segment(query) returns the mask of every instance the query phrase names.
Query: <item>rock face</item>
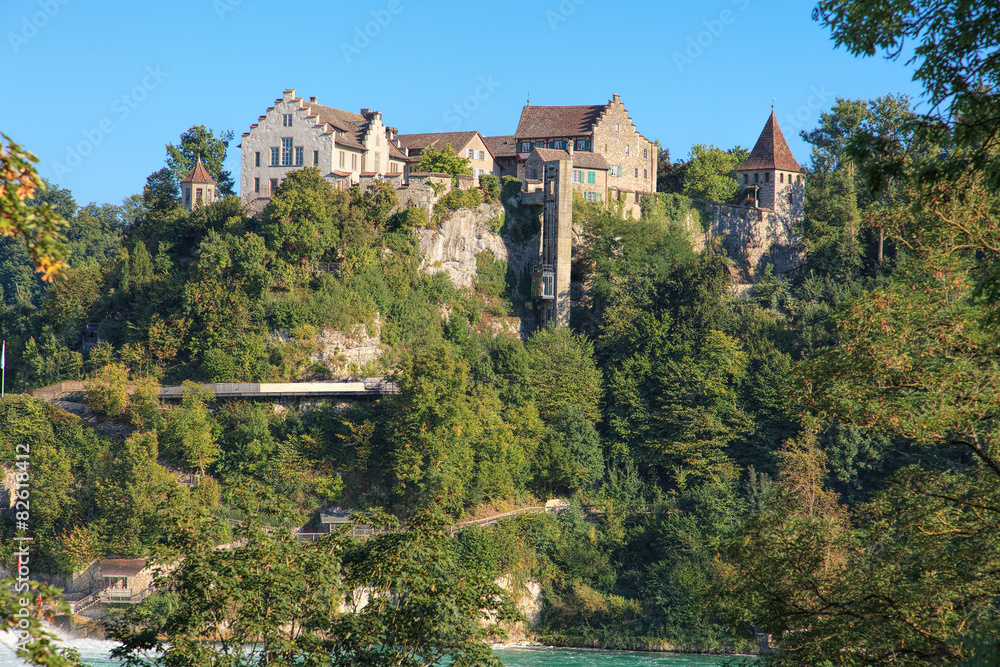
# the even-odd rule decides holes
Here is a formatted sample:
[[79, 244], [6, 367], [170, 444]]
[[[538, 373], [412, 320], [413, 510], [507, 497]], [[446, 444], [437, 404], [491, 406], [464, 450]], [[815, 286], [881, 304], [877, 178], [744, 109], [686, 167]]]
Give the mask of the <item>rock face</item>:
[[[345, 379], [350, 376], [358, 376], [366, 365], [378, 362], [382, 356], [381, 333], [381, 316], [377, 313], [371, 325], [360, 323], [347, 332], [331, 329], [325, 329], [318, 334], [315, 340], [319, 349], [311, 355], [313, 361], [320, 363], [329, 368], [334, 379]], [[291, 338], [287, 330], [283, 330], [274, 336], [275, 342], [279, 341], [289, 342]]]
[[732, 206], [716, 203], [712, 208], [713, 217], [711, 235], [722, 238], [722, 246], [733, 261], [739, 283], [756, 283], [768, 263], [773, 265], [777, 275], [787, 274], [800, 266], [803, 260], [802, 250], [793, 229], [794, 219], [789, 215], [765, 209]]
[[488, 221], [504, 215], [503, 207], [498, 204], [483, 204], [475, 209], [461, 209], [455, 212], [436, 229], [416, 229], [422, 259], [421, 270], [428, 273], [447, 272], [455, 285], [461, 288], [471, 286], [476, 272], [476, 254], [489, 249], [499, 261], [508, 261], [507, 249], [502, 239], [491, 230]]

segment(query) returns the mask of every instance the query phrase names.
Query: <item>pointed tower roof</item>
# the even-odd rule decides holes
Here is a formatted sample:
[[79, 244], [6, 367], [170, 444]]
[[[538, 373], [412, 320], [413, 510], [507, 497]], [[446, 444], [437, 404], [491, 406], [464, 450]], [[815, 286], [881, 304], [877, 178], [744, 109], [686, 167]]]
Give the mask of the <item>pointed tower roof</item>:
[[737, 170], [771, 170], [776, 169], [785, 171], [802, 172], [803, 170], [794, 158], [778, 124], [773, 110], [747, 160], [739, 166]]
[[197, 164], [181, 182], [182, 183], [190, 182], [195, 183], [209, 183], [214, 184], [216, 183], [202, 163], [199, 155]]

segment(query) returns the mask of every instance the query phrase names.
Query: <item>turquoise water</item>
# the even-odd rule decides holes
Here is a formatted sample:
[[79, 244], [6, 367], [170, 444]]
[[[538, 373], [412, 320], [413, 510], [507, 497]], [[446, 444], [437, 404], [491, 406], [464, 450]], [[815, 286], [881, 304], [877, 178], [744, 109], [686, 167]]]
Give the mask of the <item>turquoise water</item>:
[[[546, 647], [512, 647], [495, 649], [506, 667], [602, 667], [606, 666], [625, 667], [716, 667], [722, 664], [723, 657], [713, 656], [578, 649], [566, 649]], [[113, 642], [101, 640], [75, 638], [66, 640], [67, 644], [77, 649], [85, 663], [94, 667], [113, 667], [117, 664], [110, 660], [109, 655]], [[13, 637], [8, 633], [0, 633], [0, 667], [19, 667], [24, 664], [12, 653]]]

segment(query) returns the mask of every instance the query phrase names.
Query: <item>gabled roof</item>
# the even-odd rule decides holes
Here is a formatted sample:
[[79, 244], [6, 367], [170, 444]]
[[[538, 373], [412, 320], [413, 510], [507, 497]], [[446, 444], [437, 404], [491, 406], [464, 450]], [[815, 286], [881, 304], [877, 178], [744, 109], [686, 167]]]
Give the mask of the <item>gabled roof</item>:
[[794, 158], [778, 124], [773, 110], [758, 140], [746, 161], [736, 169], [741, 170], [770, 170], [774, 169], [797, 172], [804, 171]]
[[189, 182], [196, 183], [209, 183], [214, 184], [216, 183], [202, 163], [199, 156], [198, 161], [194, 168], [189, 172], [187, 176], [182, 179], [180, 183], [185, 183]]
[[517, 154], [515, 137], [511, 135], [484, 137], [484, 141], [496, 158], [503, 157], [512, 157]]
[[518, 138], [571, 137], [591, 134], [594, 126], [603, 112], [607, 109], [608, 105], [585, 105], [581, 106], [524, 106], [522, 112], [515, 135]]
[[457, 152], [469, 143], [479, 133], [476, 131], [466, 131], [462, 132], [453, 132], [431, 133], [397, 135], [402, 148], [409, 149], [422, 150], [431, 147], [439, 151], [443, 149], [445, 144], [449, 144]]

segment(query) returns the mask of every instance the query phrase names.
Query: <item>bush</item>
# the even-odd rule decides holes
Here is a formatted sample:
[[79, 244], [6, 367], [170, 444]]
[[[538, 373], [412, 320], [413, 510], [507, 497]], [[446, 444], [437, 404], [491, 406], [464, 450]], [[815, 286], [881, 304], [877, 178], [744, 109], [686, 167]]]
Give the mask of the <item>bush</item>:
[[87, 403], [94, 412], [107, 418], [116, 419], [123, 417], [126, 413], [128, 406], [128, 396], [127, 392], [128, 372], [125, 366], [120, 363], [112, 363], [101, 368], [87, 386]]
[[430, 227], [430, 219], [427, 210], [418, 206], [413, 206], [407, 208], [400, 213], [400, 222], [403, 227], [417, 228], [418, 227]]
[[500, 198], [501, 192], [500, 178], [493, 174], [484, 174], [480, 176], [480, 187], [486, 200], [491, 201], [495, 201]]
[[478, 189], [472, 189], [466, 190], [454, 189], [441, 197], [435, 206], [435, 218], [438, 219], [445, 211], [449, 212], [465, 208], [469, 209], [473, 209], [479, 206], [482, 202], [482, 191]]

